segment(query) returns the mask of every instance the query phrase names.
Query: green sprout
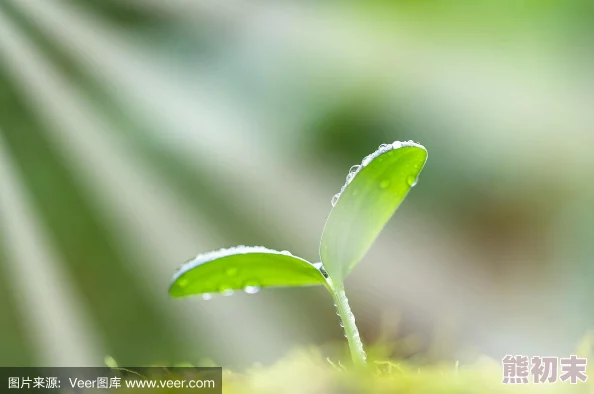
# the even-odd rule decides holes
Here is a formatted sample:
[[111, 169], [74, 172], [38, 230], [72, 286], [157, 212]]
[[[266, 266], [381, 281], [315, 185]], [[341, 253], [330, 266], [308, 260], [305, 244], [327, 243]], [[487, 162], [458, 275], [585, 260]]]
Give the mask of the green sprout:
[[228, 296], [238, 289], [251, 294], [268, 287], [289, 287], [322, 285], [331, 293], [346, 336], [354, 365], [366, 365], [366, 355], [344, 289], [344, 280], [365, 255], [381, 231], [414, 185], [427, 160], [427, 152], [424, 147], [411, 141], [405, 142], [398, 141], [391, 144], [382, 144], [378, 150], [364, 158], [361, 164], [353, 166], [341, 191], [332, 198], [332, 209], [325, 225], [320, 246], [320, 263], [311, 263], [286, 251], [277, 251], [262, 247], [252, 247], [240, 246], [199, 255], [185, 264], [174, 274], [169, 290], [170, 297], [201, 295], [205, 299], [211, 299], [213, 294], [221, 293]]

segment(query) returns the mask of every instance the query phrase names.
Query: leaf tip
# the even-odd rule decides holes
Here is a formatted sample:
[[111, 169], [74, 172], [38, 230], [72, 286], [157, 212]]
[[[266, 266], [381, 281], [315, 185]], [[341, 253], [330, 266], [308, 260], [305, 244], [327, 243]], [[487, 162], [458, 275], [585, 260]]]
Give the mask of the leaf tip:
[[409, 140], [407, 141], [395, 141], [390, 144], [381, 144], [377, 150], [363, 158], [361, 164], [353, 165], [350, 169], [347, 175], [345, 184], [341, 188], [340, 192], [339, 192], [333, 196], [331, 202], [332, 206], [335, 206], [344, 191], [359, 173], [375, 159], [384, 154], [391, 151], [403, 148], [408, 148], [412, 147], [422, 149], [425, 156], [424, 160], [426, 162], [428, 155], [427, 149], [419, 143]]

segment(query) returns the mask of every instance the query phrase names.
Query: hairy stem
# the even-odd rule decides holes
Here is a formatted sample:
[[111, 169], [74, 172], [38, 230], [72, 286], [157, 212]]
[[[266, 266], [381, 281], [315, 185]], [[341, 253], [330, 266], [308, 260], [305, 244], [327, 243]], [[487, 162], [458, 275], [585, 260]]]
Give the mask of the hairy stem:
[[334, 301], [337, 313], [341, 320], [348, 343], [354, 365], [362, 366], [366, 365], [366, 354], [355, 322], [355, 318], [350, 307], [345, 293], [343, 284], [334, 284], [331, 282], [329, 283]]

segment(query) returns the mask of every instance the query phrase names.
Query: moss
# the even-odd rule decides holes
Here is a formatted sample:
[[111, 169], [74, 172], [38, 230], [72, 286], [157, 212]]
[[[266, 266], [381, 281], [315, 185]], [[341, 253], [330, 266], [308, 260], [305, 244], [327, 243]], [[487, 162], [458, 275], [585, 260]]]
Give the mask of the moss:
[[270, 367], [256, 366], [241, 373], [225, 371], [223, 377], [225, 394], [303, 394], [349, 394], [368, 393], [381, 394], [385, 393], [418, 394], [469, 394], [542, 393], [591, 393], [594, 387], [590, 382], [573, 385], [562, 383], [543, 385], [528, 384], [524, 385], [502, 385], [502, 369], [500, 361], [487, 358], [482, 358], [472, 365], [458, 365], [454, 363], [419, 366], [403, 361], [371, 361], [368, 370], [357, 370], [342, 366], [324, 358], [318, 350], [311, 349], [306, 351], [302, 350], [291, 353], [285, 359]]

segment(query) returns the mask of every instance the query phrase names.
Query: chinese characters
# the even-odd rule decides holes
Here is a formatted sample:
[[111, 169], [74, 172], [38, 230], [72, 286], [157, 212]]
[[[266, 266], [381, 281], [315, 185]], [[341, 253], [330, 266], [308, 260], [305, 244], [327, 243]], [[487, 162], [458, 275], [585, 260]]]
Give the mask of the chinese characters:
[[547, 357], [540, 357], [536, 356], [531, 358], [527, 356], [519, 355], [514, 356], [508, 355], [502, 359], [503, 377], [503, 384], [545, 384], [555, 383], [558, 381], [565, 383], [576, 384], [580, 382], [586, 382], [588, 378], [586, 374], [587, 358], [579, 358], [573, 354], [569, 358]]

